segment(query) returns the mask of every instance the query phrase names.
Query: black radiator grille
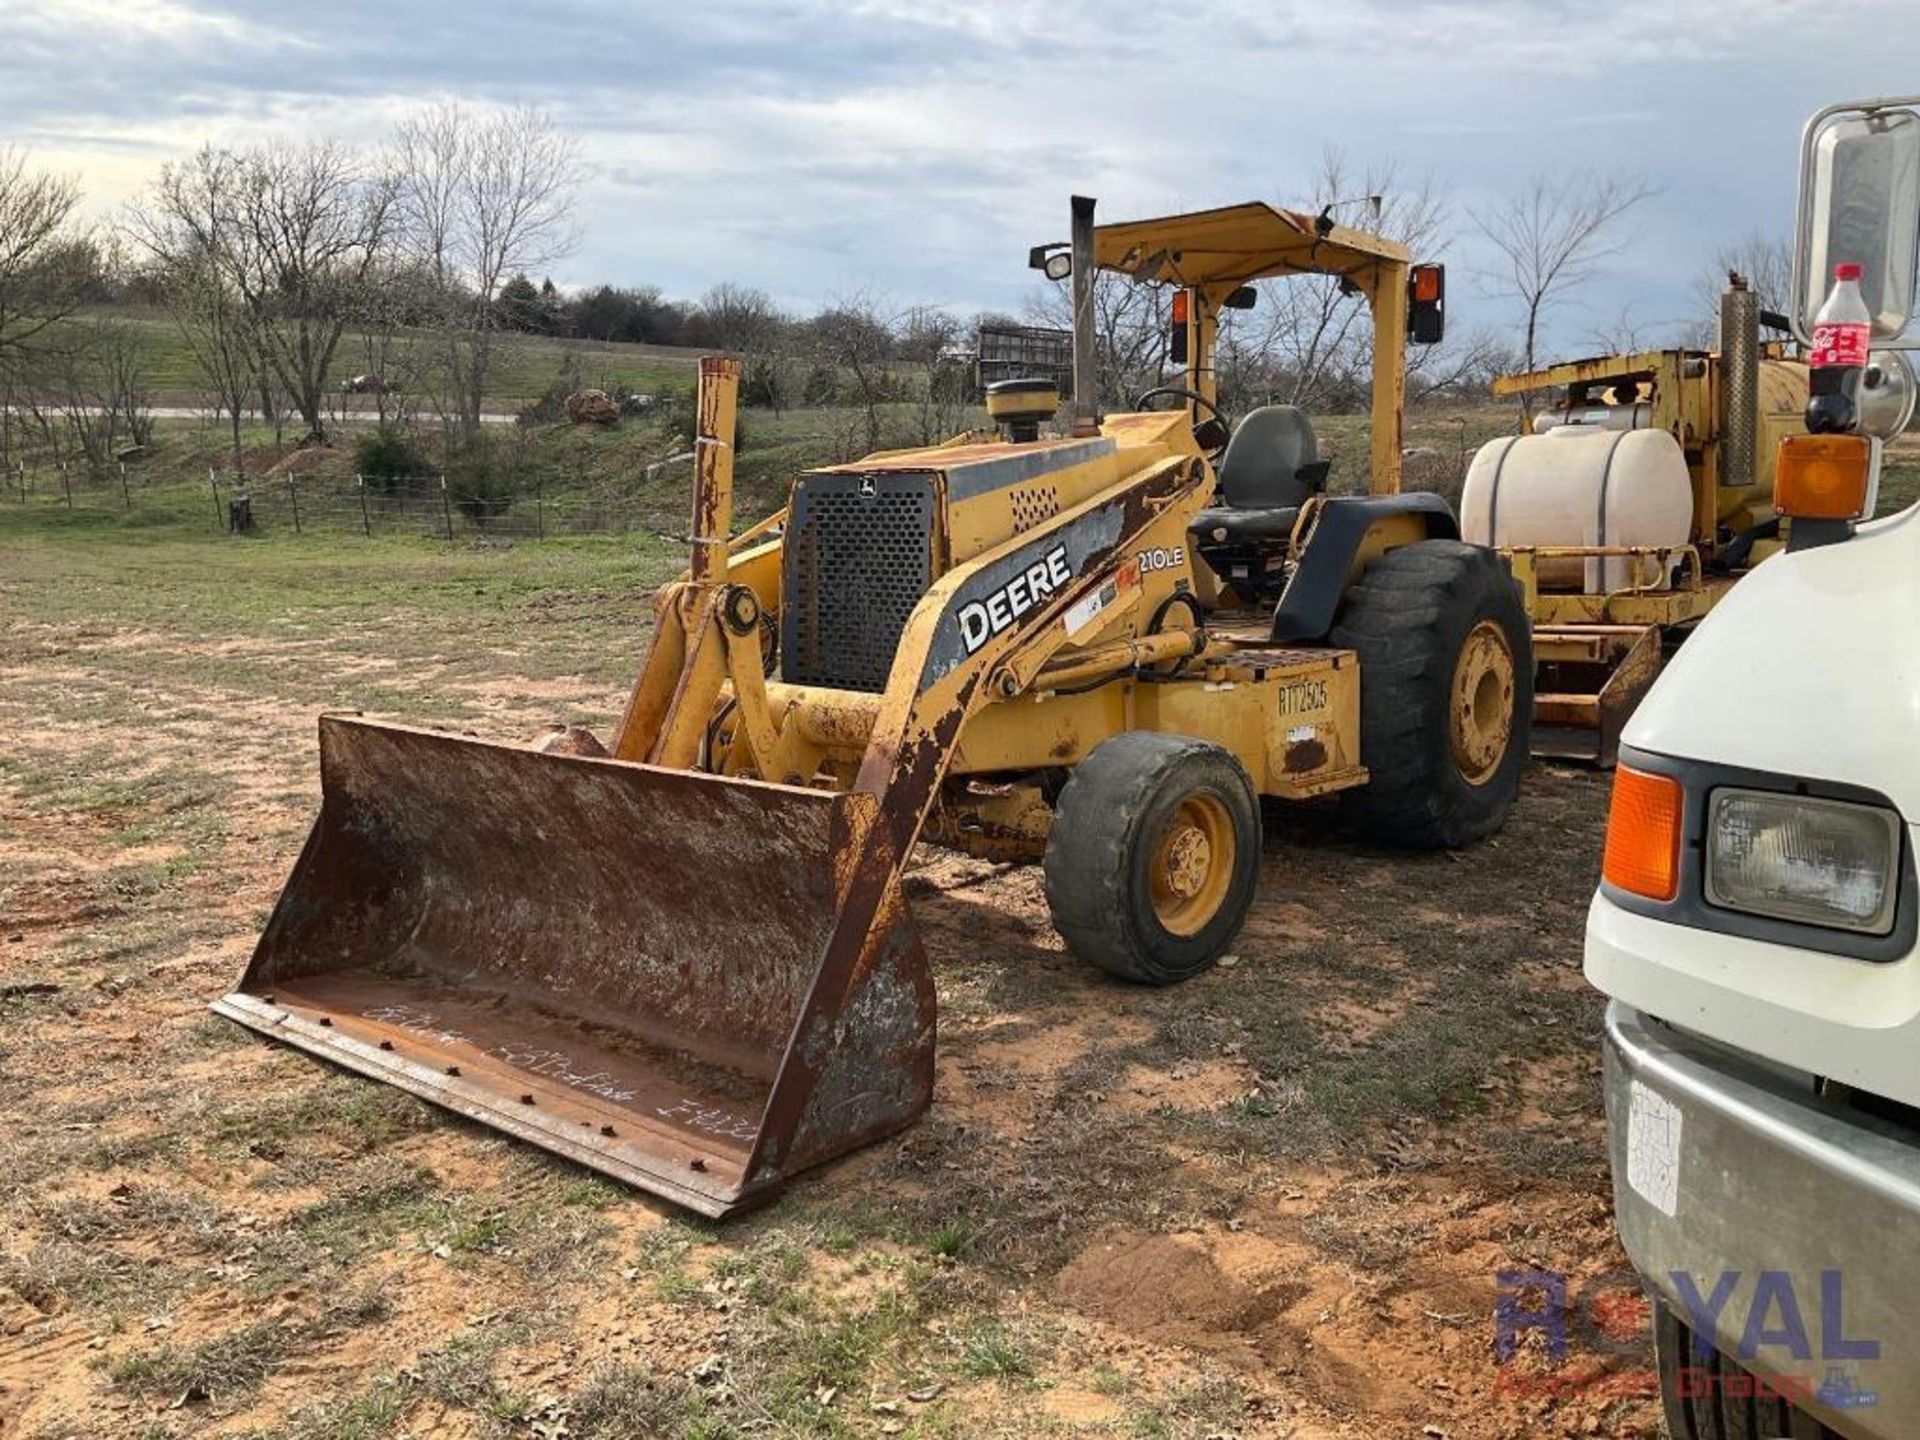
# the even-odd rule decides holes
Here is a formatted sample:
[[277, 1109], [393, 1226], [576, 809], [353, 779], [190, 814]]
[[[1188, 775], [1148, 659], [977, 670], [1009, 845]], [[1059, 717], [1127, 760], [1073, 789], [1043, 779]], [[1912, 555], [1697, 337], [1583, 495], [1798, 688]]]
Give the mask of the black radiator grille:
[[786, 682], [872, 692], [884, 690], [904, 624], [931, 583], [935, 487], [932, 475], [832, 475], [805, 476], [797, 485], [786, 539], [781, 643], [782, 675]]

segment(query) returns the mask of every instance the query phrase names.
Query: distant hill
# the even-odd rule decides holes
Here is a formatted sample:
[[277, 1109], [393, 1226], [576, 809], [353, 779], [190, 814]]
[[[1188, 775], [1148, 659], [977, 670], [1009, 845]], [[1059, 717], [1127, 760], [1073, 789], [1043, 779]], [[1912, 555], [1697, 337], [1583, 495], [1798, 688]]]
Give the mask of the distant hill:
[[[489, 410], [513, 411], [541, 395], [556, 381], [567, 358], [572, 356], [582, 385], [609, 389], [620, 387], [636, 392], [691, 391], [695, 386], [699, 349], [558, 338], [503, 332], [495, 336], [496, 358], [485, 404]], [[192, 350], [174, 321], [162, 310], [145, 307], [119, 307], [85, 312], [85, 318], [113, 318], [126, 326], [143, 344], [145, 382], [156, 405], [198, 406], [207, 400], [206, 386], [196, 369]], [[371, 369], [362, 338], [350, 333], [342, 340], [333, 369], [334, 384]], [[419, 364], [430, 369], [434, 335], [423, 331], [402, 332], [399, 343], [414, 352], [399, 371]]]

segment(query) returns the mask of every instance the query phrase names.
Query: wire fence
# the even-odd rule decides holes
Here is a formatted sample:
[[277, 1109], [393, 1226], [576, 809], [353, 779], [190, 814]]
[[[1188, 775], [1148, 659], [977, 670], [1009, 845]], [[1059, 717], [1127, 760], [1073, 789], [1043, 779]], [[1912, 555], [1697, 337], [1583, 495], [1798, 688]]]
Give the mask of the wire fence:
[[513, 493], [463, 486], [443, 475], [392, 477], [355, 476], [349, 481], [316, 481], [291, 473], [276, 477], [236, 476], [209, 470], [208, 477], [212, 501], [220, 527], [232, 533], [279, 530], [412, 536], [453, 541], [486, 537], [545, 539], [550, 519], [544, 484], [536, 481]]
[[42, 510], [206, 526], [218, 532], [266, 537], [307, 534], [416, 537], [454, 542], [496, 539], [537, 540], [568, 535], [658, 530], [663, 517], [657, 497], [584, 494], [570, 487], [552, 494], [544, 478], [532, 477], [509, 487], [467, 485], [446, 475], [317, 477], [290, 472], [280, 475], [245, 475], [210, 467], [195, 500], [192, 485], [172, 480], [157, 485], [139, 468], [120, 464], [104, 474], [82, 467], [18, 464], [0, 470], [0, 513]]
[[120, 460], [104, 471], [62, 464], [32, 467], [23, 462], [0, 468], [0, 500], [20, 506], [38, 504], [74, 508], [96, 509], [107, 503], [123, 509], [133, 509], [135, 491], [146, 489], [145, 480]]

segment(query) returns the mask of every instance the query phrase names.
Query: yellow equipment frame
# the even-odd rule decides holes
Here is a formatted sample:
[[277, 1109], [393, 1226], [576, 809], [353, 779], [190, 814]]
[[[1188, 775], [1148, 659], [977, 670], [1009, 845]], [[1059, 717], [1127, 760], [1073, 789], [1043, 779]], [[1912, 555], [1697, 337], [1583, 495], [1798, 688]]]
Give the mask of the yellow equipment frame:
[[[1665, 651], [1719, 602], [1745, 570], [1714, 572], [1707, 567], [1720, 551], [1720, 527], [1730, 517], [1749, 525], [1771, 513], [1762, 491], [1720, 485], [1724, 370], [1716, 351], [1675, 348], [1580, 359], [1496, 378], [1490, 389], [1499, 399], [1566, 389], [1570, 405], [1586, 403], [1587, 391], [1632, 387], [1629, 403], [1648, 405], [1647, 427], [1671, 433], [1686, 457], [1692, 495], [1688, 543], [1681, 546], [1588, 546], [1504, 547], [1534, 623], [1535, 656], [1540, 668], [1535, 714], [1534, 753], [1551, 758], [1592, 759], [1604, 766], [1612, 764], [1620, 727], [1660, 670]], [[1603, 594], [1541, 588], [1540, 561], [1627, 558], [1645, 579]], [[1796, 426], [1805, 383], [1794, 384], [1785, 344], [1759, 345], [1758, 359], [1772, 363], [1762, 375], [1758, 424], [1783, 432]], [[1752, 564], [1778, 549], [1778, 540], [1752, 546]], [[1662, 583], [1678, 566], [1678, 579]]]
[[1401, 491], [1407, 336], [1407, 290], [1412, 254], [1396, 241], [1260, 202], [1252, 202], [1158, 219], [1103, 225], [1094, 230], [1094, 255], [1099, 267], [1127, 274], [1138, 280], [1171, 282], [1189, 292], [1186, 387], [1214, 402], [1219, 384], [1213, 363], [1220, 313], [1229, 295], [1255, 280], [1286, 275], [1331, 274], [1354, 286], [1369, 302], [1373, 334], [1373, 384], [1370, 408], [1370, 491], [1377, 495]]

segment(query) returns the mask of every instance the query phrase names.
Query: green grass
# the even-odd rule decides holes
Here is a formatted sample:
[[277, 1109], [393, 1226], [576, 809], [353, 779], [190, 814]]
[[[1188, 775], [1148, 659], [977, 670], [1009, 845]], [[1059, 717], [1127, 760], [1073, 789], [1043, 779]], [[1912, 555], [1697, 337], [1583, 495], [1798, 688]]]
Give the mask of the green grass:
[[[294, 477], [275, 467], [292, 448], [258, 425], [242, 429], [246, 477], [236, 485], [228, 437], [209, 421], [158, 420], [151, 451], [120, 474], [89, 478], [75, 467], [63, 478], [50, 452], [26, 454], [25, 495], [10, 464], [0, 476], [0, 534], [99, 536], [127, 532], [225, 541], [227, 503], [240, 488], [249, 495], [257, 532], [233, 542], [347, 540], [441, 538], [450, 517], [457, 544], [509, 542], [608, 532], [684, 534], [690, 522], [690, 463], [683, 457], [686, 445], [655, 419], [631, 419], [614, 428], [494, 426], [483, 432], [491, 451], [518, 476], [504, 514], [477, 526], [456, 504], [442, 508], [436, 481], [449, 462], [443, 435], [429, 424], [417, 432], [425, 473], [408, 504], [384, 499], [377, 489], [362, 495], [355, 474], [355, 428], [342, 427], [333, 448], [293, 457]], [[742, 527], [784, 504], [793, 479], [804, 469], [865, 454], [865, 429], [857, 410], [748, 411], [735, 476], [735, 522]], [[915, 405], [887, 406], [883, 444], [893, 446], [946, 438], [951, 429], [984, 422], [972, 411], [930, 428]]]
[[967, 1219], [956, 1218], [942, 1222], [934, 1231], [928, 1241], [928, 1247], [936, 1256], [947, 1259], [956, 1259], [964, 1253], [975, 1237], [977, 1227]]
[[[545, 391], [559, 372], [564, 357], [574, 357], [583, 385], [600, 387], [621, 386], [641, 394], [692, 390], [697, 374], [698, 350], [509, 334], [498, 335], [486, 400], [487, 408], [513, 410]], [[173, 319], [160, 309], [131, 306], [82, 312], [81, 322], [107, 318], [125, 327], [138, 341], [147, 386], [175, 403], [188, 403], [207, 389], [190, 345]], [[406, 364], [394, 367], [396, 373], [431, 365], [435, 338], [427, 332], [403, 332], [397, 344]], [[332, 370], [330, 388], [369, 368], [364, 352], [350, 333], [341, 343]]]
[[1032, 1374], [1034, 1362], [1026, 1346], [1004, 1322], [995, 1317], [986, 1317], [974, 1321], [962, 1340], [960, 1366], [965, 1374], [977, 1378], [1011, 1378]]
[[[99, 692], [97, 716], [140, 725], [139, 693], [166, 682], [212, 694], [248, 690], [296, 708], [353, 706], [451, 720], [475, 714], [474, 697], [458, 687], [510, 669], [531, 680], [577, 675], [610, 687], [630, 681], [651, 592], [684, 563], [678, 549], [644, 536], [579, 538], [502, 549], [455, 547], [415, 540], [314, 536], [287, 543], [238, 542], [172, 527], [75, 526], [13, 519], [0, 510], [0, 608], [20, 625], [60, 625], [77, 615], [109, 616], [114, 627], [168, 634], [168, 645], [111, 647], [95, 652], [82, 686]], [[147, 771], [101, 778], [97, 756], [85, 771], [56, 761], [20, 778], [26, 798], [38, 807], [108, 813], [128, 844], [137, 842], [141, 826], [193, 827], [206, 812], [207, 778], [183, 772], [169, 787]], [[372, 647], [391, 662], [344, 691], [325, 658], [343, 659]], [[44, 688], [49, 702], [70, 696], [74, 681], [29, 679], [21, 689]], [[4, 645], [29, 665], [37, 653], [30, 632], [18, 631]], [[432, 696], [420, 694], [412, 672], [432, 666]], [[515, 637], [516, 624], [540, 642]]]
[[324, 1307], [318, 1315], [301, 1320], [278, 1317], [261, 1318], [197, 1343], [183, 1345], [163, 1344], [130, 1352], [108, 1361], [104, 1368], [113, 1383], [137, 1395], [178, 1400], [224, 1400], [251, 1394], [285, 1361], [342, 1333], [380, 1322], [390, 1314], [390, 1304], [380, 1293], [371, 1291], [347, 1296]]
[[261, 1440], [271, 1433], [281, 1440], [382, 1440], [396, 1431], [407, 1412], [410, 1398], [403, 1386], [391, 1376], [381, 1376], [363, 1391], [340, 1399], [326, 1401], [297, 1410], [275, 1432], [249, 1432], [261, 1436]]

